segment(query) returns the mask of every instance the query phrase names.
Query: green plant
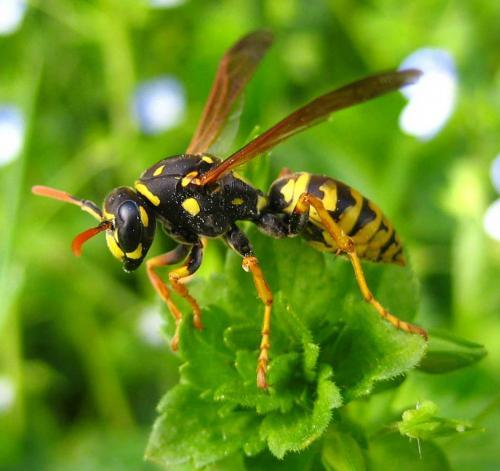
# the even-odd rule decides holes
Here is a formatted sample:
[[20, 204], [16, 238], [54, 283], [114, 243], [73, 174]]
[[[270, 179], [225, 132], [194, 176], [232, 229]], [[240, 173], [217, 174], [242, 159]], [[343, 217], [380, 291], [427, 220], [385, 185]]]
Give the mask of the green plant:
[[[263, 469], [272, 465], [289, 469], [313, 469], [320, 460], [325, 468], [334, 470], [376, 468], [391, 454], [397, 454], [401, 465], [437, 469], [447, 460], [432, 439], [442, 433], [443, 425], [428, 428], [428, 422], [437, 412], [426, 407], [426, 421], [418, 421], [406, 411], [397, 430], [398, 415], [386, 408], [386, 414], [374, 422], [355, 418], [356, 403], [365, 403], [369, 409], [371, 399], [385, 391], [392, 395], [405, 379], [406, 374], [420, 363], [433, 372], [443, 372], [475, 362], [485, 354], [480, 346], [432, 336], [428, 347], [421, 337], [396, 330], [383, 320], [362, 300], [348, 261], [314, 251], [300, 240], [274, 241], [254, 232], [250, 235], [275, 295], [272, 331], [272, 360], [269, 370], [270, 390], [261, 392], [255, 385], [255, 364], [262, 307], [254, 292], [250, 277], [241, 268], [237, 255], [227, 253], [224, 274], [213, 275], [210, 280], [197, 282], [193, 287], [204, 308], [204, 331], [194, 330], [189, 315], [183, 322], [180, 336], [181, 382], [166, 394], [159, 405], [160, 416], [155, 423], [146, 454], [147, 458], [173, 469], [209, 468], [214, 469]], [[410, 267], [366, 264], [367, 278], [375, 293], [391, 310], [406, 320], [412, 320], [417, 310], [417, 284]], [[418, 453], [417, 444], [403, 439], [402, 434], [425, 441], [421, 461], [412, 464]], [[469, 430], [464, 427], [447, 427], [447, 433]]]

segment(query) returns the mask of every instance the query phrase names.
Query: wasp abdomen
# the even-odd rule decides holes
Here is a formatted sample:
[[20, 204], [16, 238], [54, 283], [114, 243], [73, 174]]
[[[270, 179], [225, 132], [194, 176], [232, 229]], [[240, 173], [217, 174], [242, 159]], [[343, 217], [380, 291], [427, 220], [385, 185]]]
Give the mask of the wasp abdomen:
[[[351, 187], [341, 182], [328, 177], [303, 173], [295, 173], [276, 180], [271, 187], [269, 198], [269, 206], [272, 211], [291, 215], [301, 195], [305, 193], [311, 194], [319, 198], [333, 219], [354, 242], [358, 256], [368, 260], [389, 263], [405, 264], [400, 240], [392, 225], [376, 205]], [[338, 248], [336, 243], [324, 228], [321, 220], [315, 209], [311, 207], [309, 211], [309, 220], [301, 235], [315, 248], [322, 251], [335, 252]]]

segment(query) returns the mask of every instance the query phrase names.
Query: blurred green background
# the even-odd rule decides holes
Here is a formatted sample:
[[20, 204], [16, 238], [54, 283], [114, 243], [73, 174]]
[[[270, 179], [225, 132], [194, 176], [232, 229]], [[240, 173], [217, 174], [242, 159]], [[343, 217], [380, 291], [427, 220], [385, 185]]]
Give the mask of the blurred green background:
[[[326, 0], [180, 1], [168, 8], [154, 8], [145, 0], [104, 0], [98, 1], [30, 0], [18, 30], [0, 37], [0, 105], [18, 106], [25, 120], [24, 146], [18, 158], [0, 167], [0, 469], [29, 470], [157, 469], [141, 460], [159, 398], [178, 379], [178, 361], [160, 335], [159, 314], [166, 312], [148, 282], [144, 268], [128, 276], [112, 258], [99, 237], [87, 244], [83, 258], [75, 260], [68, 246], [73, 236], [94, 223], [88, 216], [70, 206], [31, 196], [32, 184], [51, 185], [100, 203], [111, 188], [130, 184], [146, 168], [165, 156], [183, 153], [195, 128], [220, 56], [238, 37], [262, 26], [275, 32], [276, 42], [248, 89], [237, 144], [241, 146], [256, 125], [266, 128], [309, 99], [358, 77], [398, 66], [407, 55], [422, 47], [444, 48], [455, 60], [458, 79], [457, 106], [448, 123], [434, 138], [424, 141], [400, 132], [397, 118], [406, 101], [399, 93], [341, 113], [329, 122], [288, 141], [272, 152], [272, 176], [282, 167], [326, 174], [349, 183], [379, 204], [397, 227], [422, 286], [418, 324], [447, 331], [485, 345], [489, 355], [476, 366], [440, 377], [413, 373], [399, 391], [394, 403], [408, 407], [408, 396], [434, 400], [443, 415], [472, 420], [486, 432], [443, 441], [442, 446], [454, 469], [500, 469], [500, 242], [490, 239], [482, 227], [486, 208], [498, 197], [490, 180], [490, 165], [500, 150], [500, 3], [487, 0], [401, 2], [397, 0], [342, 1]], [[153, 134], [142, 131], [131, 109], [138, 85], [168, 75], [182, 87], [186, 104], [177, 90], [179, 113], [168, 130]], [[225, 247], [212, 243], [199, 276], [220, 270]], [[171, 246], [160, 233], [151, 252], [156, 255]], [[271, 177], [258, 182], [264, 190]]]

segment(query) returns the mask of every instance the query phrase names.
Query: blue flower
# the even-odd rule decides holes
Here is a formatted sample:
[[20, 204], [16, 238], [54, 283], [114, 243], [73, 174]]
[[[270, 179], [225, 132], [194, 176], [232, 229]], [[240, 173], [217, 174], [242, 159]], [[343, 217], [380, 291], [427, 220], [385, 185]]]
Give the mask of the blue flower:
[[415, 85], [406, 87], [401, 90], [409, 102], [400, 115], [400, 128], [406, 133], [417, 137], [423, 140], [428, 140], [434, 137], [444, 126], [455, 108], [457, 88], [457, 76], [454, 62], [449, 53], [441, 49], [424, 48], [416, 51], [406, 58], [401, 65], [400, 69], [416, 68], [422, 71], [423, 75]]
[[16, 107], [8, 105], [0, 105], [0, 166], [7, 164], [19, 156], [23, 146], [25, 131], [25, 124], [22, 112]]
[[184, 90], [180, 82], [171, 77], [165, 76], [144, 82], [138, 86], [134, 94], [133, 109], [135, 118], [141, 130], [147, 134], [156, 134], [176, 126], [182, 120], [185, 110], [185, 97]]
[[498, 154], [493, 161], [490, 168], [490, 174], [492, 183], [497, 192], [500, 193], [500, 154]]
[[500, 199], [498, 199], [489, 206], [484, 215], [483, 222], [483, 226], [486, 233], [492, 238], [500, 242]]
[[180, 5], [184, 3], [185, 3], [186, 0], [150, 0], [149, 2], [151, 7], [160, 9], [163, 8], [172, 8]]
[[26, 9], [26, 4], [24, 0], [0, 0], [0, 35], [6, 35], [14, 33], [19, 27], [24, 17]]

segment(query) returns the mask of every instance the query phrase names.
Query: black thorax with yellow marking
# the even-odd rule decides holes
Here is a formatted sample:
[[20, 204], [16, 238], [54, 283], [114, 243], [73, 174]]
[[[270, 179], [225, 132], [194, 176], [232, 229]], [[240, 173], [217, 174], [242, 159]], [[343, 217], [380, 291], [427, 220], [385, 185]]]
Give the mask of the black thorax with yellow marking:
[[194, 244], [202, 237], [219, 237], [228, 232], [236, 220], [253, 220], [259, 217], [259, 208], [265, 201], [261, 192], [234, 173], [229, 174], [212, 184], [201, 187], [191, 180], [207, 172], [220, 161], [212, 156], [181, 155], [162, 160], [144, 172], [134, 185], [136, 190], [149, 204], [150, 209], [162, 224], [169, 235], [180, 243]]

